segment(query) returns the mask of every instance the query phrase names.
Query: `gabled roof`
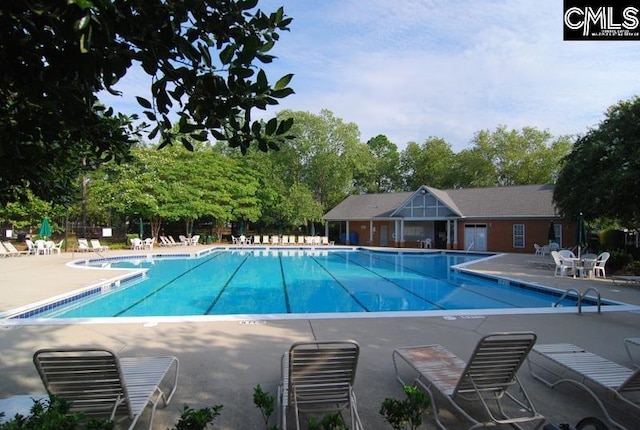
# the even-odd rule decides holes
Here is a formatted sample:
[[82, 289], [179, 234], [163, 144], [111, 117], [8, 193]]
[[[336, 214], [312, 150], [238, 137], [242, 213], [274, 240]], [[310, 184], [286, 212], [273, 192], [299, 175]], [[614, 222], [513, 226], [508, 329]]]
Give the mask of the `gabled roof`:
[[376, 194], [356, 195], [349, 196], [330, 211], [325, 214], [324, 219], [330, 221], [359, 220], [365, 220], [385, 218], [393, 218], [396, 212], [400, 209], [417, 193], [424, 189], [439, 200], [462, 218], [509, 218], [540, 217], [557, 217], [557, 212], [553, 203], [553, 185], [525, 185], [521, 186], [441, 190], [431, 187], [423, 186], [414, 192], [407, 192]]
[[380, 218], [384, 218], [388, 217], [412, 195], [412, 192], [401, 192], [397, 193], [370, 194], [358, 195], [350, 195], [344, 200], [324, 215], [324, 219], [329, 220], [358, 220]]
[[480, 188], [469, 189], [447, 190], [446, 193], [455, 201], [464, 217], [496, 217], [500, 218], [527, 217], [554, 217], [558, 215], [553, 202], [554, 185], [525, 185], [521, 186]]

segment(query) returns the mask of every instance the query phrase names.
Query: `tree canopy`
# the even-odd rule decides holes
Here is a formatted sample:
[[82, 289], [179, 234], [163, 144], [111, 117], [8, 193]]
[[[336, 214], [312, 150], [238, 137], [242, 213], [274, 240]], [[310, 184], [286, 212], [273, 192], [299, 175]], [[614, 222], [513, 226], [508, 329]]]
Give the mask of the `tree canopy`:
[[567, 216], [576, 217], [581, 211], [587, 220], [606, 218], [614, 219], [630, 226], [637, 226], [640, 221], [640, 139], [640, 97], [635, 97], [610, 107], [601, 123], [583, 136], [578, 138], [571, 152], [564, 158], [554, 193], [554, 200], [562, 213]]
[[[90, 170], [108, 160], [125, 160], [138, 130], [128, 118], [99, 103], [98, 94], [104, 90], [115, 93], [114, 86], [135, 65], [149, 76], [151, 99], [136, 95], [146, 120], [152, 123], [148, 139], [160, 138], [160, 147], [172, 142], [176, 136], [171, 127], [177, 122], [177, 137], [189, 136], [203, 142], [211, 136], [245, 152], [252, 143], [262, 150], [275, 149], [287, 137], [291, 122], [273, 119], [266, 122], [252, 120], [252, 108], [264, 109], [294, 92], [289, 86], [291, 73], [270, 84], [265, 72], [256, 64], [272, 62], [275, 57], [269, 53], [279, 38], [279, 31], [287, 31], [291, 21], [282, 8], [268, 14], [256, 8], [258, 0], [221, 1], [217, 0], [182, 1], [174, 0], [53, 0], [42, 2], [17, 0], [0, 3], [0, 118], [3, 124], [0, 134], [0, 201], [4, 203], [25, 195], [26, 188], [49, 201], [72, 196], [71, 183], [83, 169]], [[190, 148], [190, 139], [183, 139], [181, 143]]]

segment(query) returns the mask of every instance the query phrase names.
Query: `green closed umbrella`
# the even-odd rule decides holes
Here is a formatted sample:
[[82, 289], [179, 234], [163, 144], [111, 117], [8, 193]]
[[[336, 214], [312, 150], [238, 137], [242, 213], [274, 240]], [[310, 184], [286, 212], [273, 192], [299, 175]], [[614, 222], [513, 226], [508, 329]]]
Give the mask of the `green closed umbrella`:
[[575, 244], [577, 247], [577, 257], [580, 258], [581, 250], [585, 249], [588, 245], [586, 229], [582, 213], [580, 213], [577, 221], [575, 239]]
[[556, 242], [556, 238], [555, 231], [554, 222], [552, 221], [550, 221], [550, 223], [548, 231], [548, 239], [549, 243]]
[[39, 236], [43, 238], [44, 239], [46, 239], [51, 236], [51, 227], [49, 222], [47, 218], [45, 217], [42, 221], [39, 232]]

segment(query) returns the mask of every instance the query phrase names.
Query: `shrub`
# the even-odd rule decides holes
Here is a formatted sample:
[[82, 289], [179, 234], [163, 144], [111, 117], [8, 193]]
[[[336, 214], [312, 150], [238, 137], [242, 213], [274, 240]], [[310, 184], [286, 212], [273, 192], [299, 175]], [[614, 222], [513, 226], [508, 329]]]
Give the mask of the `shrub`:
[[403, 389], [407, 397], [404, 401], [391, 398], [386, 398], [383, 402], [379, 412], [392, 427], [394, 430], [413, 429], [417, 429], [422, 423], [422, 416], [430, 407], [430, 399], [424, 392], [413, 386], [404, 386]]
[[[115, 424], [109, 420], [98, 420], [94, 419], [86, 420], [84, 414], [80, 413], [70, 413], [70, 404], [64, 400], [53, 398], [46, 400], [34, 399], [34, 404], [30, 411], [30, 415], [26, 417], [18, 414], [8, 421], [4, 423], [0, 423], [0, 430], [112, 430]], [[0, 412], [0, 416], [4, 416], [4, 412]]]

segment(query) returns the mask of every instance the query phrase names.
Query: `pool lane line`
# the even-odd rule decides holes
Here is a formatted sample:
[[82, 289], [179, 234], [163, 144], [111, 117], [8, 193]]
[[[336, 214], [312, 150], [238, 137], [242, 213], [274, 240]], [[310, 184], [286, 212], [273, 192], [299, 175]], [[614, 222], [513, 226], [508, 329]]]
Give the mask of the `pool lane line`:
[[[425, 298], [410, 290], [390, 279], [366, 267], [362, 264], [356, 261], [351, 260], [340, 254], [335, 254], [339, 257], [347, 261], [360, 267], [365, 270], [386, 281], [400, 289], [429, 304], [441, 310], [449, 310], [444, 307]], [[440, 279], [430, 276], [424, 275], [419, 272], [409, 269], [409, 270], [421, 275], [421, 276], [425, 276], [438, 280]], [[387, 261], [381, 260], [382, 261], [389, 264]]]
[[210, 313], [217, 304], [225, 290], [236, 275], [240, 269], [245, 263], [249, 257], [248, 254], [244, 259], [238, 266], [223, 286], [221, 290], [207, 309], [203, 315], [210, 315]]
[[323, 265], [313, 256], [309, 256], [312, 260], [322, 268], [352, 299], [355, 302], [366, 312], [371, 312], [345, 285], [341, 282]]
[[282, 254], [278, 252], [279, 266], [280, 264], [281, 275], [283, 286], [283, 290], [285, 301], [286, 313], [292, 313], [289, 299], [288, 288], [286, 281], [284, 267], [283, 268], [283, 263]]
[[[425, 277], [434, 279], [434, 280], [448, 284], [457, 289], [463, 290], [473, 294], [490, 300], [499, 303], [505, 304], [512, 308], [524, 308], [524, 306], [513, 303], [483, 292], [478, 291], [453, 282], [448, 279], [444, 280], [435, 276], [408, 267], [403, 269]], [[392, 265], [393, 263], [374, 255], [372, 255], [373, 258], [384, 263]], [[401, 288], [430, 303], [433, 303], [428, 300], [419, 296], [403, 287], [398, 285]], [[355, 264], [362, 265], [339, 254], [335, 254]], [[373, 271], [371, 272], [384, 279], [388, 279]], [[434, 305], [439, 307], [443, 310], [451, 310], [435, 304]], [[473, 277], [473, 274], [468, 273], [465, 275]], [[453, 271], [454, 275], [458, 272]], [[460, 273], [456, 274], [459, 278]], [[395, 283], [394, 282], [389, 280], [389, 282]], [[367, 268], [363, 266], [367, 271]]]
[[119, 317], [124, 313], [130, 310], [144, 301], [149, 298], [156, 294], [160, 291], [168, 286], [172, 283], [194, 270], [214, 259], [219, 257], [224, 254], [217, 254], [207, 259], [186, 271], [176, 276], [164, 284], [157, 288], [152, 292], [148, 294], [144, 297], [136, 301], [124, 309], [115, 314], [113, 317]]

